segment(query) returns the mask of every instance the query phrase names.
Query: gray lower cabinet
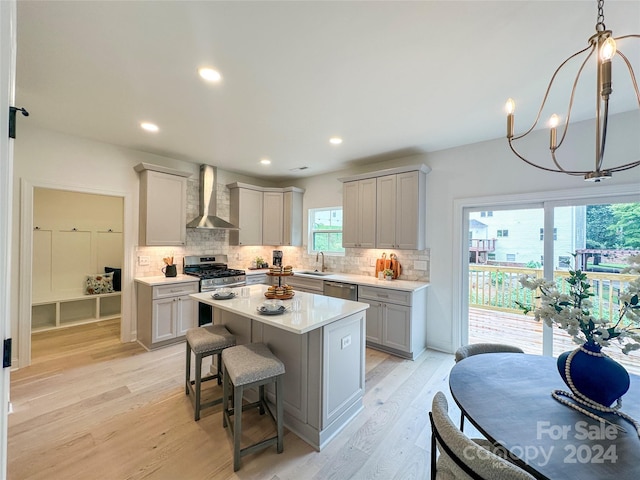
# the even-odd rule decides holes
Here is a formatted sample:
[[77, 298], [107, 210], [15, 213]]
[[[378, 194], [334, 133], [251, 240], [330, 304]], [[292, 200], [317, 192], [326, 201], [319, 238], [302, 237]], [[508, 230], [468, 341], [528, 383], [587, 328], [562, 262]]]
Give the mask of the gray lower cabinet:
[[187, 330], [197, 325], [197, 303], [188, 296], [199, 291], [198, 281], [169, 284], [165, 284], [157, 286], [150, 286], [137, 282], [137, 338], [146, 348], [151, 349], [182, 341]]
[[[293, 275], [291, 276], [281, 276], [283, 285], [285, 283], [291, 286], [296, 291], [318, 294], [323, 295], [324, 283], [322, 279], [305, 277]], [[278, 285], [278, 277], [273, 277], [272, 281], [274, 285]]]
[[414, 359], [426, 349], [426, 300], [427, 290], [423, 289], [412, 292], [368, 286], [360, 286], [358, 292], [358, 301], [368, 303], [371, 307], [367, 310], [366, 331], [366, 341], [368, 346], [389, 352], [407, 358]]

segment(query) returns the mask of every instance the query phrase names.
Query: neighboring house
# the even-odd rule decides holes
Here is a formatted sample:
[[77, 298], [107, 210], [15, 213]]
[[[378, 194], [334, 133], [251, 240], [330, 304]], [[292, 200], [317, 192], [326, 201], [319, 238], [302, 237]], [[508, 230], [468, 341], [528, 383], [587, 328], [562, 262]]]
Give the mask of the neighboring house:
[[[488, 247], [482, 252], [478, 252], [478, 263], [484, 263], [523, 266], [531, 262], [544, 264], [543, 251], [544, 232], [543, 227], [543, 210], [538, 208], [523, 210], [502, 210], [473, 212], [469, 214], [469, 226], [470, 246], [478, 244]], [[573, 268], [572, 253], [586, 246], [586, 206], [581, 206], [555, 208], [554, 245], [554, 268]], [[471, 255], [469, 260], [473, 262], [475, 256]], [[482, 261], [485, 254], [487, 261]]]

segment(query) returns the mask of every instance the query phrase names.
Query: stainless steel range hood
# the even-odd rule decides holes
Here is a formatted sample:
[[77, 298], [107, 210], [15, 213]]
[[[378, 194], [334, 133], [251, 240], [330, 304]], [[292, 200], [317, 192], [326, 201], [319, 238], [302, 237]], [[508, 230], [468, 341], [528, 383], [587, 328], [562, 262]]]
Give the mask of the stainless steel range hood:
[[199, 216], [194, 219], [187, 224], [187, 228], [218, 229], [239, 230], [239, 228], [222, 219], [217, 216], [217, 201], [216, 197], [217, 189], [217, 169], [209, 165], [200, 165], [200, 172], [199, 201]]

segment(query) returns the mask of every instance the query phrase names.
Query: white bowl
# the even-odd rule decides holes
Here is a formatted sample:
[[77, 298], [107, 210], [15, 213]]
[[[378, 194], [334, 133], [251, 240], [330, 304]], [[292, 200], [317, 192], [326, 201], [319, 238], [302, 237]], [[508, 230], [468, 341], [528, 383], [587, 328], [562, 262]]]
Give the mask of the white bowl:
[[269, 300], [263, 303], [263, 305], [262, 305], [265, 310], [273, 312], [279, 310], [283, 305], [283, 304], [282, 300], [279, 300], [275, 299], [273, 300]]

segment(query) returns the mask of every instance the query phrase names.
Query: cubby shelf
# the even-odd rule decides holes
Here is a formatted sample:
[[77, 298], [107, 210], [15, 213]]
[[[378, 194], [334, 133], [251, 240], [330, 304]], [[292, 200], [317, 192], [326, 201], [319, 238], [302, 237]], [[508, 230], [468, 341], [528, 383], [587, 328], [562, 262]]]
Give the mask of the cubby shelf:
[[32, 331], [43, 331], [116, 318], [121, 315], [121, 292], [92, 295], [81, 295], [34, 301], [32, 305]]

